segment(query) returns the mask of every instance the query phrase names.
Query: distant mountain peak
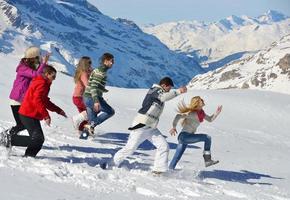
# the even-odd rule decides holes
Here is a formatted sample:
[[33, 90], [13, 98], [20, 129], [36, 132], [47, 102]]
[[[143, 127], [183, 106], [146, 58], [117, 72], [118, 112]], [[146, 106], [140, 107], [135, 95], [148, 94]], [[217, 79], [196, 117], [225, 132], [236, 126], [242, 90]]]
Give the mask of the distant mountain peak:
[[258, 17], [258, 20], [262, 23], [267, 23], [278, 22], [286, 19], [289, 18], [289, 17], [278, 11], [274, 10], [268, 10], [267, 12], [262, 15]]
[[116, 22], [117, 21], [125, 25], [130, 27], [141, 31], [141, 30], [137, 24], [133, 21], [126, 19], [120, 18], [116, 18]]
[[78, 59], [84, 55], [91, 57], [94, 63], [94, 67], [98, 67], [98, 59], [105, 52], [110, 52], [115, 56], [116, 61], [114, 69], [109, 71], [108, 84], [112, 86], [125, 87], [147, 87], [157, 82], [164, 76], [171, 76], [175, 81], [177, 85], [183, 85], [195, 75], [204, 71], [199, 64], [190, 59], [186, 55], [182, 55], [170, 50], [154, 36], [145, 33], [132, 21], [125, 19], [113, 19], [108, 16], [104, 15], [95, 7], [85, 0], [0, 0], [0, 10], [1, 14], [0, 23], [0, 55], [13, 53], [18, 54], [30, 45], [40, 46], [42, 50], [53, 52], [50, 61], [54, 63], [59, 71], [73, 75]]

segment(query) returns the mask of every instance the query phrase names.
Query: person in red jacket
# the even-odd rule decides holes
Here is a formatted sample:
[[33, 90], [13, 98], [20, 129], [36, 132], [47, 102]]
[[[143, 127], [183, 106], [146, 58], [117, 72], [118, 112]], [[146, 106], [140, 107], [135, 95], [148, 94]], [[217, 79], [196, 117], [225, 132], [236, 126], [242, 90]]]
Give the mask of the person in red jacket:
[[52, 82], [56, 77], [56, 70], [52, 66], [48, 65], [44, 68], [43, 74], [38, 76], [33, 79], [27, 91], [20, 107], [19, 112], [20, 119], [23, 124], [28, 131], [30, 140], [27, 143], [23, 142], [23, 146], [27, 146], [26, 152], [24, 156], [35, 157], [41, 149], [44, 142], [44, 137], [40, 122], [40, 120], [45, 120], [46, 125], [50, 125], [51, 119], [48, 110], [59, 114], [65, 117], [67, 117], [64, 111], [60, 108], [50, 101], [48, 95]]

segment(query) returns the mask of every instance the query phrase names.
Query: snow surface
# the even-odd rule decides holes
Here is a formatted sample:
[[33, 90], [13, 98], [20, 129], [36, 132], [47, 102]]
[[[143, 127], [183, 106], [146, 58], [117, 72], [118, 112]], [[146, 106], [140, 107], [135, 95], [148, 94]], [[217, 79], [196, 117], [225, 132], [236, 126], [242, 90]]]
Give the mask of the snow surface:
[[[240, 199], [254, 200], [258, 199], [269, 200], [290, 200], [290, 186], [289, 160], [290, 144], [289, 124], [290, 114], [290, 95], [271, 92], [248, 90], [191, 90], [186, 94], [167, 103], [159, 125], [160, 130], [165, 134], [170, 145], [170, 161], [176, 147], [176, 138], [169, 135], [168, 131], [171, 127], [171, 122], [176, 112], [176, 105], [181, 100], [189, 101], [192, 96], [199, 95], [205, 99], [206, 106], [205, 111], [210, 114], [214, 112], [217, 106], [221, 104], [224, 106], [221, 115], [212, 123], [203, 123], [199, 128], [199, 132], [211, 134], [212, 138], [212, 149], [213, 157], [221, 161], [218, 165], [208, 168], [204, 167], [202, 157], [202, 143], [190, 145], [178, 165], [177, 171], [154, 177], [149, 169], [153, 161], [154, 150], [149, 143], [144, 143], [135, 154], [124, 163], [123, 168], [115, 168], [105, 171], [99, 168], [98, 163], [108, 159], [120, 148], [125, 145], [129, 133], [127, 129], [140, 105], [147, 90], [141, 89], [128, 89], [108, 87], [109, 92], [105, 97], [116, 111], [115, 116], [97, 128], [96, 132], [97, 136], [86, 141], [78, 139], [72, 127], [71, 121], [60, 116], [52, 114], [52, 124], [49, 128], [42, 123], [46, 139], [43, 148], [36, 159], [20, 157], [24, 154], [25, 148], [15, 147], [8, 153], [5, 148], [0, 147], [0, 184], [1, 200], [29, 200], [33, 199], [50, 200], [77, 200], [100, 199], [104, 200], [115, 199], [125, 200], [132, 199], [144, 200], [149, 199], [183, 200], [195, 199], [212, 200], [221, 199], [225, 200]], [[0, 129], [8, 128], [14, 124], [13, 118], [8, 101], [8, 97], [15, 75], [15, 68], [21, 56], [12, 54], [6, 55], [0, 54], [0, 84], [1, 96]], [[78, 111], [72, 103], [71, 96], [73, 88], [73, 81], [71, 77], [58, 73], [57, 78], [52, 86], [50, 94], [51, 100], [64, 109], [70, 117]], [[28, 134], [24, 130], [22, 134]]]

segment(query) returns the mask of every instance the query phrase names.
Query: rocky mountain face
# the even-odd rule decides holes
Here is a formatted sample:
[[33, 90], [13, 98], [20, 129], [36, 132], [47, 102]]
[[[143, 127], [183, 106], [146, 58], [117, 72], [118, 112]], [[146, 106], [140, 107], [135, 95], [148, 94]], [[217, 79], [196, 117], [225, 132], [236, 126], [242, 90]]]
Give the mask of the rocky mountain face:
[[283, 37], [278, 41], [273, 43], [265, 50], [259, 51], [255, 55], [242, 59], [218, 69], [204, 74], [195, 76], [189, 83], [189, 88], [200, 89], [222, 89], [229, 88], [252, 89], [263, 89], [278, 92], [290, 94], [290, 34]]
[[215, 69], [238, 59], [245, 57], [265, 48], [273, 42], [290, 33], [290, 18], [276, 11], [270, 11], [258, 17], [254, 18], [243, 16], [238, 17], [233, 15], [217, 22], [207, 23], [196, 21], [185, 21], [173, 22], [155, 25], [146, 26], [142, 28], [145, 32], [149, 33], [157, 37], [172, 50], [185, 54], [197, 60], [207, 71]]
[[85, 55], [92, 57], [94, 67], [99, 66], [98, 59], [104, 52], [109, 52], [115, 55], [115, 64], [113, 68], [109, 73], [108, 84], [113, 86], [124, 87], [147, 87], [158, 81], [162, 76], [171, 76], [175, 81], [176, 85], [186, 84], [193, 76], [204, 71], [197, 62], [183, 55], [178, 54], [170, 50], [155, 37], [145, 33], [133, 22], [123, 19], [113, 19], [104, 15], [95, 7], [85, 0], [0, 0], [0, 56], [4, 56], [12, 53], [17, 55], [23, 52], [25, 48], [31, 45], [40, 46], [42, 50], [53, 52], [51, 62], [56, 66], [58, 70], [71, 75], [74, 73], [75, 65], [80, 57]]

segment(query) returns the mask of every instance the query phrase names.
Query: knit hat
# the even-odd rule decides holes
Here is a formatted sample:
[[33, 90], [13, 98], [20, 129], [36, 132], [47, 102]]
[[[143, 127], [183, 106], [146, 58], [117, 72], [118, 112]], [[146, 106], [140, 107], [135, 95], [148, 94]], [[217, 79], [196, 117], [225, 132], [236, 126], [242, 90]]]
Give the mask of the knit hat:
[[34, 58], [38, 56], [40, 56], [40, 49], [37, 47], [33, 46], [31, 47], [30, 47], [26, 49], [24, 58]]

